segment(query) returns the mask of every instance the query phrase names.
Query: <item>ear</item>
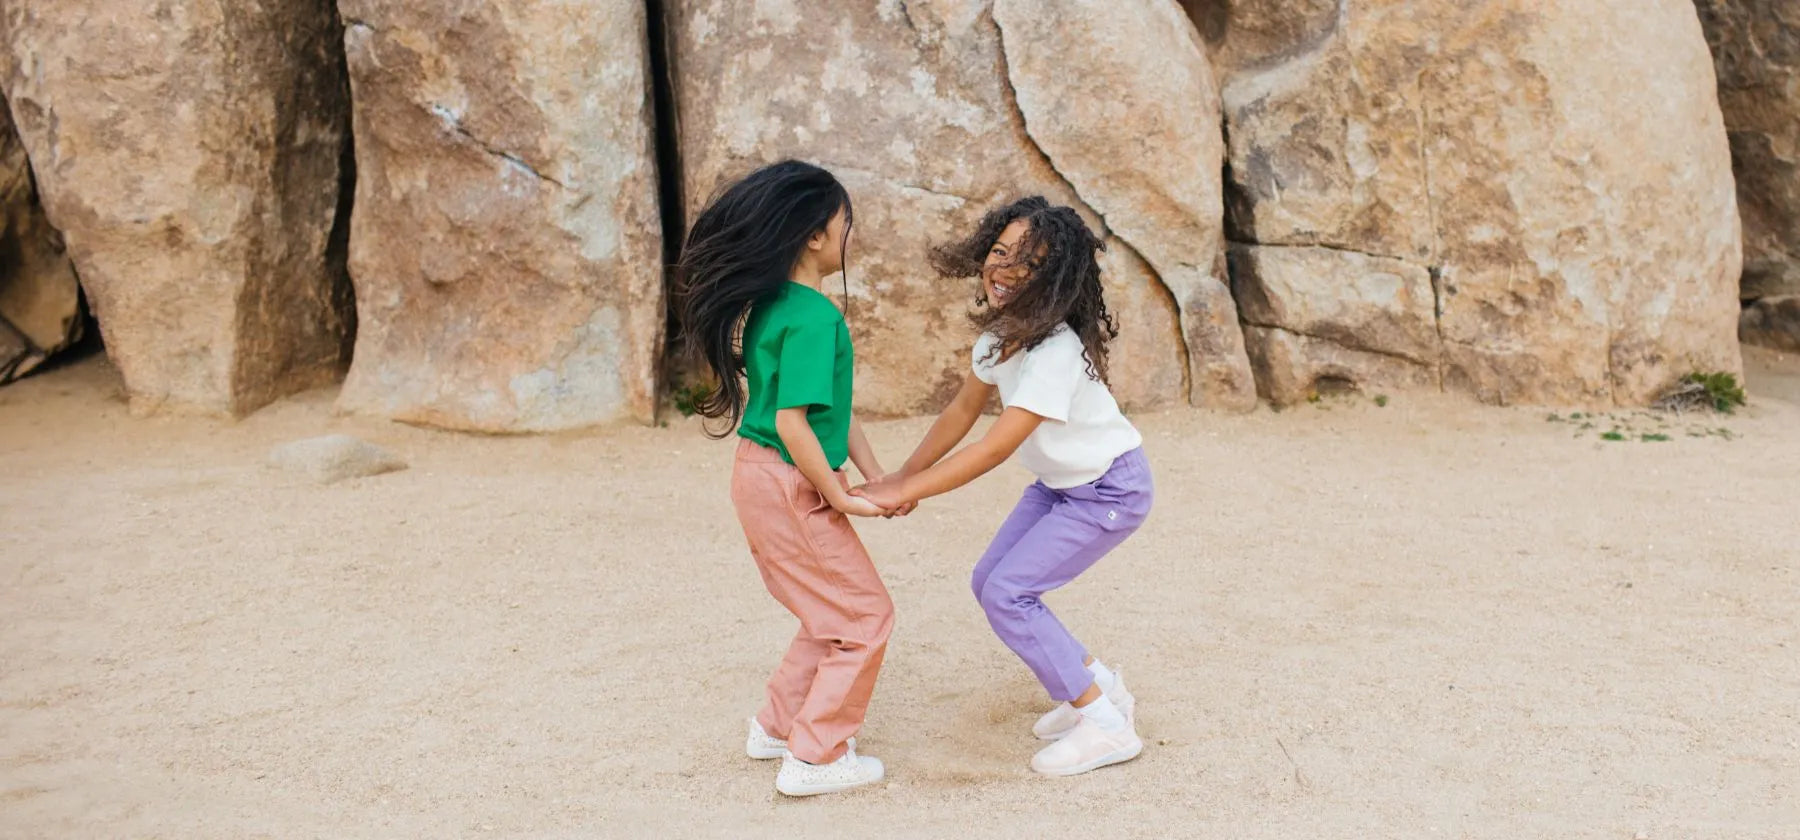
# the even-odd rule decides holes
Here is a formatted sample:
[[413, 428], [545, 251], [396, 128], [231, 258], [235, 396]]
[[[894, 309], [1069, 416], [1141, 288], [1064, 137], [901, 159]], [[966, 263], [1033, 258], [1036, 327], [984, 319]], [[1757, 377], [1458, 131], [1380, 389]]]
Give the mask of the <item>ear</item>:
[[807, 244], [807, 248], [813, 251], [822, 251], [828, 241], [829, 235], [828, 230], [822, 230], [812, 234], [809, 238]]

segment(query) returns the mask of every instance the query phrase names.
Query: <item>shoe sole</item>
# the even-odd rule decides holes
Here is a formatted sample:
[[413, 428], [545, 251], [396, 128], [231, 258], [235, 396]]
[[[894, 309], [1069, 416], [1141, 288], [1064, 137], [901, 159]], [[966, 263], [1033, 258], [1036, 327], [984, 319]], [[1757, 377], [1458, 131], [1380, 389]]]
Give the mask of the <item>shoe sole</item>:
[[[786, 746], [764, 748], [760, 749], [753, 747], [746, 743], [745, 754], [750, 758], [756, 760], [770, 760], [782, 758], [786, 751]], [[853, 737], [848, 740], [851, 750], [855, 748], [857, 740]]]
[[1054, 770], [1040, 770], [1034, 767], [1033, 770], [1043, 775], [1061, 777], [1077, 775], [1085, 773], [1107, 766], [1126, 762], [1134, 759], [1141, 754], [1143, 746], [1141, 742], [1128, 748], [1111, 753], [1074, 767]]
[[749, 758], [757, 760], [769, 760], [782, 758], [785, 752], [785, 747], [780, 747], [769, 749], [767, 748], [760, 750], [746, 746], [746, 753]]
[[886, 775], [884, 771], [870, 779], [846, 783], [838, 783], [818, 785], [802, 785], [784, 786], [778, 779], [776, 787], [781, 794], [792, 797], [803, 797], [847, 791], [859, 787], [876, 783], [882, 781]]

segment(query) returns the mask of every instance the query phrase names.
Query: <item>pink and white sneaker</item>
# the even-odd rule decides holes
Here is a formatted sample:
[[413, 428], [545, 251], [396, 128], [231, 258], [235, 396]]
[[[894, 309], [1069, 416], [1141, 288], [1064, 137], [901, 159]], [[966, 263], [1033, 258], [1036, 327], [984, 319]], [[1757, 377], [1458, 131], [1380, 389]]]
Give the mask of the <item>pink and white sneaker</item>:
[[1084, 716], [1066, 736], [1039, 751], [1031, 761], [1031, 769], [1046, 775], [1065, 776], [1081, 774], [1106, 766], [1131, 760], [1141, 753], [1144, 744], [1136, 733], [1134, 724], [1128, 719], [1126, 725], [1117, 731], [1108, 731]]
[[[1068, 702], [1064, 702], [1042, 716], [1033, 726], [1033, 734], [1041, 740], [1056, 741], [1070, 734], [1082, 718], [1081, 713]], [[1131, 724], [1135, 726], [1135, 698], [1126, 687], [1121, 673], [1115, 672], [1115, 680], [1113, 688], [1105, 693]]]

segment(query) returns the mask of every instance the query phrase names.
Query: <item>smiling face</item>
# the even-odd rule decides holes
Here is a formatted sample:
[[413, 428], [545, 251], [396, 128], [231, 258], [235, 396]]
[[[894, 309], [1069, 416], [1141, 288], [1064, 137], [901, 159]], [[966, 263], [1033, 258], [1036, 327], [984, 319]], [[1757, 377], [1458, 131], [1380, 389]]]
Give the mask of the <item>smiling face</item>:
[[1017, 219], [1008, 224], [990, 247], [981, 269], [981, 282], [988, 302], [996, 308], [1002, 307], [1020, 291], [1031, 275], [1031, 261], [1018, 252], [1031, 227], [1025, 219]]

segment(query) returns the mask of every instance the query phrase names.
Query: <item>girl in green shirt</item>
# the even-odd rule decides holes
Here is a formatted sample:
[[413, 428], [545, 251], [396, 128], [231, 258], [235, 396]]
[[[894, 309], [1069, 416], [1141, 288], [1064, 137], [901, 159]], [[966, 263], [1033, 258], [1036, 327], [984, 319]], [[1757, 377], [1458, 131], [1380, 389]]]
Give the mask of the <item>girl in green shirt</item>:
[[823, 279], [841, 271], [852, 219], [849, 194], [828, 171], [802, 162], [786, 161], [759, 170], [725, 189], [700, 213], [689, 232], [677, 270], [683, 331], [702, 354], [719, 384], [696, 403], [699, 414], [726, 424], [707, 433], [721, 438], [735, 429], [741, 439], [732, 476], [732, 500], [758, 569], [770, 593], [800, 620], [799, 631], [767, 685], [767, 701], [748, 725], [746, 752], [753, 758], [783, 760], [775, 785], [781, 793], [798, 796], [839, 791], [881, 780], [884, 768], [877, 758], [857, 755], [853, 737], [862, 725], [893, 623], [893, 603], [846, 515], [876, 516], [910, 511], [884, 509], [851, 494], [841, 467], [849, 459], [870, 482], [885, 475], [851, 412], [854, 354], [843, 314], [817, 289]]

